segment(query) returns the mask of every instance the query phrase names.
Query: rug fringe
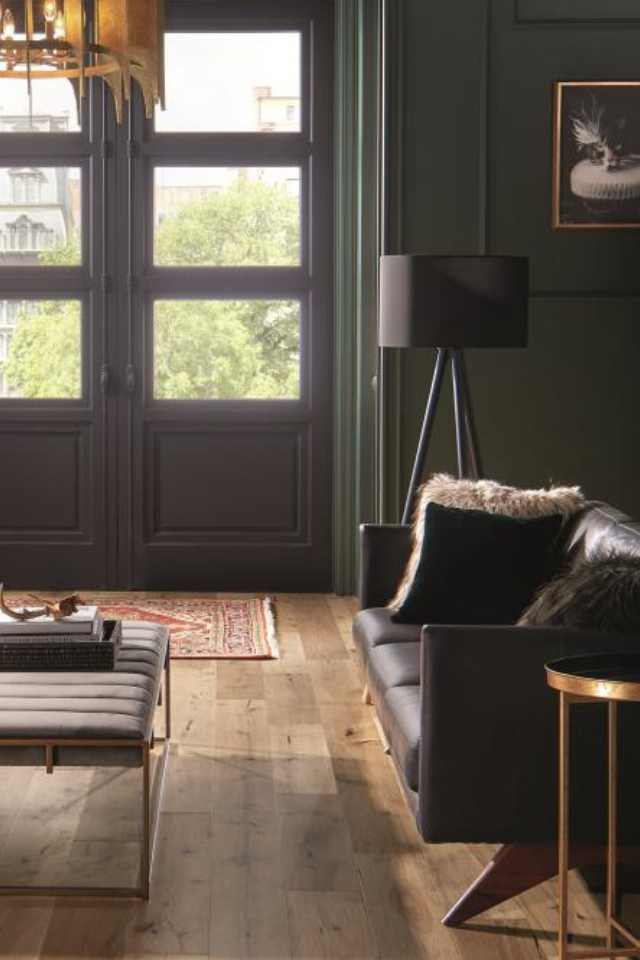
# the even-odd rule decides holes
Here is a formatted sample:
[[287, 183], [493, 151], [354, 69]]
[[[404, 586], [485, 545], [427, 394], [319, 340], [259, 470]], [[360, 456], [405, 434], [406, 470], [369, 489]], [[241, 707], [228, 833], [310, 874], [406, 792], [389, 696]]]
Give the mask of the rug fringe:
[[267, 596], [262, 601], [267, 633], [267, 641], [272, 659], [279, 659], [280, 654], [276, 630], [275, 620], [274, 601], [273, 597]]

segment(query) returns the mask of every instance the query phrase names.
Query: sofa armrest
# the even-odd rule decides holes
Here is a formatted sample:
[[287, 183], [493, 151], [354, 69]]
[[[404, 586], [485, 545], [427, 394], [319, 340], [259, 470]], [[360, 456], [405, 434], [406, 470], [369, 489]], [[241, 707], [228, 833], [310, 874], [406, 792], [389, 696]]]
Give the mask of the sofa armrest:
[[[543, 664], [559, 657], [610, 650], [639, 652], [640, 640], [592, 632], [548, 627], [430, 626], [423, 628], [421, 673], [422, 695], [420, 778], [418, 824], [425, 839], [436, 842], [548, 842], [555, 839], [557, 814], [557, 755], [558, 745], [557, 694], [548, 687]], [[573, 837], [587, 841], [600, 840], [606, 823], [605, 794], [606, 736], [604, 704], [572, 707], [571, 750], [572, 757]], [[621, 830], [626, 829], [626, 841], [635, 843], [640, 833], [634, 812], [640, 803], [639, 747], [640, 743], [640, 710], [633, 704], [622, 704], [620, 768], [624, 784], [621, 788], [621, 802], [628, 815], [621, 809]]]
[[385, 525], [363, 524], [360, 528], [361, 560], [360, 567], [360, 580], [358, 594], [361, 608], [382, 607], [390, 601], [395, 593], [411, 551], [411, 527], [407, 525]]

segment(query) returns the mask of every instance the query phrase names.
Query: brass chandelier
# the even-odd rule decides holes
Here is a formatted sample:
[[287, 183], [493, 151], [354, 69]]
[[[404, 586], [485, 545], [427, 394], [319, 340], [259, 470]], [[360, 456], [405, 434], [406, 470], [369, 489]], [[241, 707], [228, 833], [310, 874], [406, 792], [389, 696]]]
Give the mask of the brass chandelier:
[[122, 122], [124, 102], [130, 100], [132, 80], [138, 84], [142, 92], [147, 117], [151, 118], [155, 103], [164, 104], [164, 0], [93, 0], [90, 6], [85, 0], [0, 0], [0, 79], [22, 79], [31, 87], [32, 82], [64, 77], [71, 81], [81, 97], [85, 95], [87, 77], [102, 77], [113, 92], [117, 121]]

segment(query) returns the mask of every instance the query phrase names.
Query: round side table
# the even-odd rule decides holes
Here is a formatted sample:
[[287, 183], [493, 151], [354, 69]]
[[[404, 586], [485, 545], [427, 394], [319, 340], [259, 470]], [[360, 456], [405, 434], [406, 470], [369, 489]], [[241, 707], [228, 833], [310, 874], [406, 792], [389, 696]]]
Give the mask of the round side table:
[[[558, 659], [546, 665], [547, 684], [559, 692], [559, 816], [558, 839], [559, 917], [559, 960], [595, 960], [599, 958], [636, 957], [640, 952], [640, 941], [615, 916], [617, 865], [617, 783], [618, 779], [617, 758], [618, 703], [624, 701], [640, 701], [640, 654], [596, 654]], [[606, 909], [607, 939], [606, 948], [597, 949], [570, 950], [568, 942], [569, 806], [570, 789], [569, 774], [569, 713], [571, 705], [603, 701], [608, 702], [608, 824]], [[615, 947], [617, 938], [624, 940], [628, 947]]]

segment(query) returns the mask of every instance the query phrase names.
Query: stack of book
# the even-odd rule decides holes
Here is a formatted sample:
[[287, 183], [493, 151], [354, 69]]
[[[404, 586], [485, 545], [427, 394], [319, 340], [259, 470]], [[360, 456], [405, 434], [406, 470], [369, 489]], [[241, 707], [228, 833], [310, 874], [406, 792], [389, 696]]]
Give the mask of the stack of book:
[[104, 620], [96, 606], [81, 606], [76, 613], [61, 620], [55, 620], [51, 617], [41, 616], [27, 621], [16, 621], [0, 611], [0, 671], [92, 671], [113, 670], [121, 637], [120, 621]]

